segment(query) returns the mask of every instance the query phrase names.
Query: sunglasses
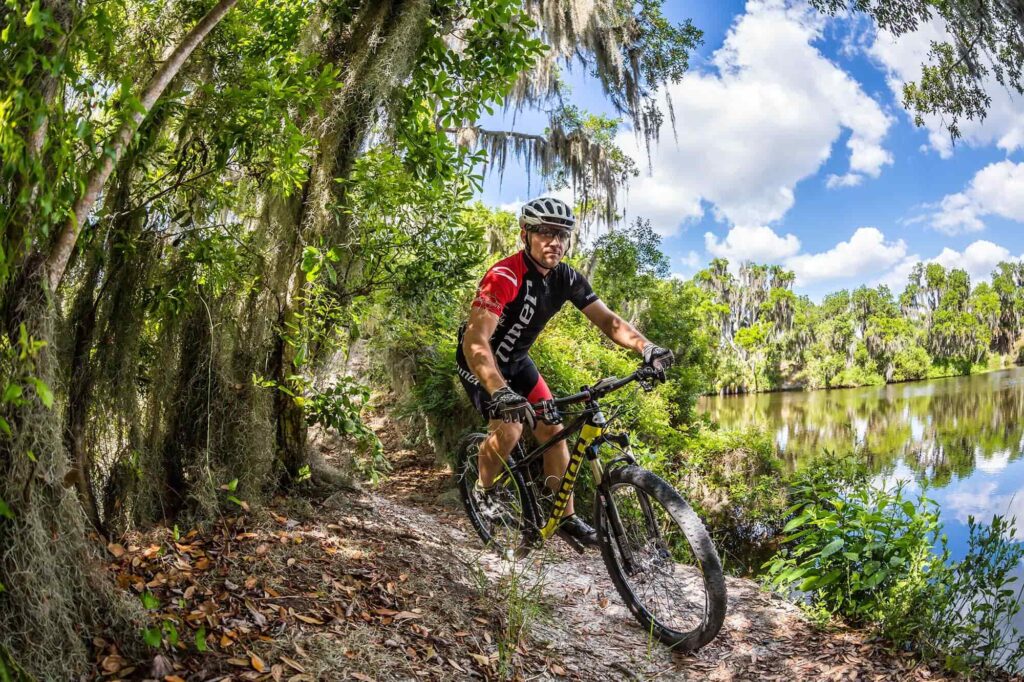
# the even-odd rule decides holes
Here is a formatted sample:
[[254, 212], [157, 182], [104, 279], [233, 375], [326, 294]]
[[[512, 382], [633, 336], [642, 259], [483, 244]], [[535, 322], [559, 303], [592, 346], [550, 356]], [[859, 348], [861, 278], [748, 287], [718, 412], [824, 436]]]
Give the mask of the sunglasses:
[[568, 243], [570, 239], [571, 233], [563, 228], [546, 225], [542, 225], [535, 230], [535, 234], [536, 234], [548, 240], [557, 239], [564, 243]]

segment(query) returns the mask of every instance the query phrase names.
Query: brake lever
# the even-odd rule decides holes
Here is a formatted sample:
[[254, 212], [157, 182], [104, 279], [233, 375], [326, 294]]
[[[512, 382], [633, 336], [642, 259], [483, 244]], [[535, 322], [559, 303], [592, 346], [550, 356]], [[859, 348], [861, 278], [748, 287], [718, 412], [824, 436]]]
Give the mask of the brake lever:
[[546, 423], [552, 425], [562, 424], [564, 420], [563, 416], [552, 399], [540, 401], [541, 408], [537, 412], [537, 417]]
[[665, 370], [657, 370], [652, 367], [644, 366], [637, 374], [637, 382], [646, 392], [650, 392], [654, 390], [657, 383], [664, 383], [667, 379]]

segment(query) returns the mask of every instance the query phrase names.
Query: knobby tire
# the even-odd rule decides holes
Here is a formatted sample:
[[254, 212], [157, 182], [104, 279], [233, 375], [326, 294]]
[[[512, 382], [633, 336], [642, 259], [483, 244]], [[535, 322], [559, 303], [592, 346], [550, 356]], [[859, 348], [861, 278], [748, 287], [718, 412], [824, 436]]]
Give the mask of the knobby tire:
[[463, 505], [471, 523], [485, 545], [504, 555], [517, 550], [536, 507], [533, 496], [523, 477], [518, 471], [506, 469], [500, 483], [496, 484], [499, 488], [503, 488], [510, 502], [507, 523], [498, 523], [485, 517], [477, 508], [473, 493], [477, 478], [479, 445], [487, 436], [482, 433], [472, 433], [459, 443], [456, 475]]
[[[609, 470], [607, 480], [613, 508], [600, 490], [595, 498], [595, 521], [603, 559], [620, 596], [646, 631], [663, 643], [679, 650], [693, 651], [709, 643], [721, 629], [726, 611], [726, 588], [720, 560], [702, 521], [675, 489], [658, 476], [637, 466], [624, 466]], [[625, 531], [625, 537], [616, 537], [615, 526]], [[611, 522], [609, 514], [616, 514], [621, 524]], [[632, 565], [628, 569], [626, 555], [633, 555]]]

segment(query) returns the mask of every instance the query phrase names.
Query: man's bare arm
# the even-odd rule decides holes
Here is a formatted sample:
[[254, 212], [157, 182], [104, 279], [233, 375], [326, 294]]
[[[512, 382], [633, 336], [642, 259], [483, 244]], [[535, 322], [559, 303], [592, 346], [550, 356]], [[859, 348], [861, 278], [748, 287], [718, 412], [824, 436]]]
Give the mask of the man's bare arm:
[[463, 351], [470, 368], [473, 373], [481, 382], [488, 393], [492, 394], [500, 388], [506, 385], [506, 381], [498, 370], [490, 345], [490, 339], [496, 329], [499, 319], [495, 314], [483, 308], [475, 307], [471, 310], [462, 345]]
[[628, 322], [609, 309], [602, 301], [598, 300], [583, 308], [582, 313], [609, 338], [622, 347], [641, 353], [648, 340]]

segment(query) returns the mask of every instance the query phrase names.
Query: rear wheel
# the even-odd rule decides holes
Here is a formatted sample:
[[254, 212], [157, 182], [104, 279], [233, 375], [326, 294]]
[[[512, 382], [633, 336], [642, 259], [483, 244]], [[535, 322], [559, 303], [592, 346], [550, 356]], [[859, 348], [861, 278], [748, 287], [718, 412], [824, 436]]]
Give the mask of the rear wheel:
[[626, 466], [609, 471], [606, 492], [598, 491], [595, 502], [595, 518], [604, 562], [621, 597], [646, 631], [665, 644], [684, 650], [695, 650], [710, 642], [720, 630], [726, 613], [726, 589], [719, 557], [701, 520], [674, 488], [654, 474], [635, 466]]
[[456, 475], [464, 508], [472, 524], [484, 543], [503, 555], [508, 555], [522, 546], [528, 526], [527, 520], [534, 504], [531, 492], [519, 472], [505, 468], [496, 479], [492, 489], [486, 496], [477, 488], [479, 447], [487, 435], [482, 433], [474, 433], [464, 438], [459, 447]]

